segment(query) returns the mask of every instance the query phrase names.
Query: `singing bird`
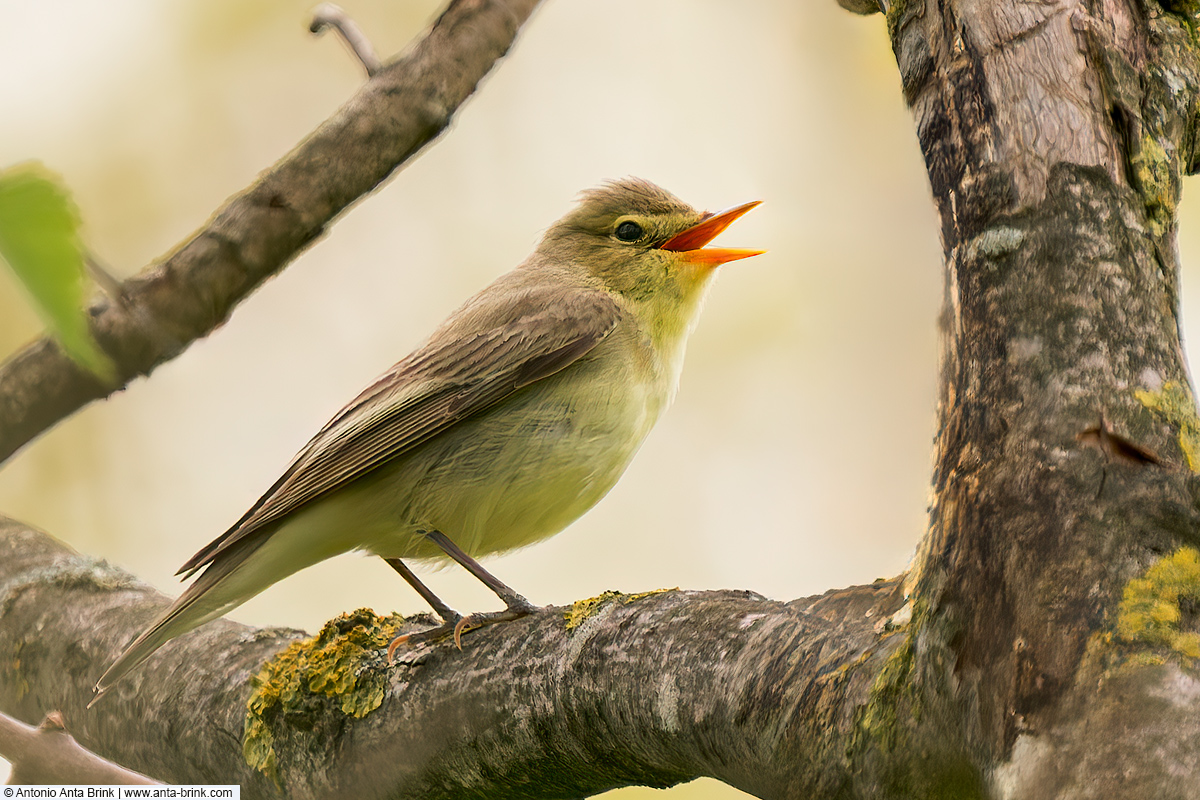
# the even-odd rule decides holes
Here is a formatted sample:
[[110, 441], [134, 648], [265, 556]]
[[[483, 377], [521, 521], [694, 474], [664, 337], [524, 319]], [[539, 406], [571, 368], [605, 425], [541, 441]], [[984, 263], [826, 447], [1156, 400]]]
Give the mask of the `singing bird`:
[[[283, 578], [330, 557], [355, 549], [383, 556], [441, 616], [444, 624], [418, 637], [431, 639], [530, 613], [534, 606], [481, 567], [473, 557], [512, 550], [556, 534], [594, 505], [614, 486], [677, 390], [686, 342], [718, 265], [764, 252], [705, 246], [758, 201], [715, 214], [701, 213], [651, 182], [630, 177], [583, 193], [577, 207], [548, 229], [532, 256], [459, 307], [421, 346], [360, 393], [310, 440], [282, 475], [237, 523], [191, 558], [179, 571], [186, 578], [204, 570], [151, 627], [139, 635], [97, 682], [93, 701], [168, 641], [230, 611]], [[424, 586], [401, 559], [448, 559], [459, 562], [498, 595], [506, 609], [462, 618]]]

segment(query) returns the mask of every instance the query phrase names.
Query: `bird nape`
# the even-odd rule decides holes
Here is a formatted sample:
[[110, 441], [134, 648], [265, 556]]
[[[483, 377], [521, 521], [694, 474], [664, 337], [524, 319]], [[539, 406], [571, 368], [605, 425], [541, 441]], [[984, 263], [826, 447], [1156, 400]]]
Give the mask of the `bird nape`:
[[[281, 476], [237, 523], [191, 558], [179, 571], [187, 577], [200, 573], [175, 602], [125, 649], [97, 682], [93, 701], [168, 641], [235, 608], [279, 580], [323, 560], [353, 549], [382, 556], [432, 607], [444, 622], [431, 630], [395, 640], [389, 648], [451, 636], [457, 643], [463, 631], [530, 613], [532, 604], [479, 565], [475, 558], [524, 546], [559, 532], [600, 500], [614, 485], [677, 390], [685, 345], [717, 266], [763, 252], [705, 246], [757, 201], [716, 214], [701, 213], [650, 182], [630, 177], [584, 192], [576, 208], [550, 227], [531, 257], [470, 299], [435, 330], [425, 344], [392, 367], [354, 399], [312, 438]], [[430, 591], [403, 561], [448, 558], [468, 569], [504, 602], [505, 610], [461, 616]]]

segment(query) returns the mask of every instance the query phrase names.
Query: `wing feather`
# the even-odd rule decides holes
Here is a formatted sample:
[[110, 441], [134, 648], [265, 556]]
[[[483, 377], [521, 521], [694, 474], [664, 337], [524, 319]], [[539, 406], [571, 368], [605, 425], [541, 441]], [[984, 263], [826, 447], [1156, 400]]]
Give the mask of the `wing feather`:
[[457, 422], [483, 411], [518, 390], [568, 367], [610, 334], [621, 317], [620, 307], [605, 293], [588, 289], [566, 294], [560, 290], [545, 304], [514, 320], [462, 335], [438, 336], [386, 372], [337, 415], [307, 444], [276, 483], [226, 532], [195, 555], [178, 571], [189, 576], [253, 533], [270, 533], [264, 527], [319, 497], [341, 487], [429, 440]]

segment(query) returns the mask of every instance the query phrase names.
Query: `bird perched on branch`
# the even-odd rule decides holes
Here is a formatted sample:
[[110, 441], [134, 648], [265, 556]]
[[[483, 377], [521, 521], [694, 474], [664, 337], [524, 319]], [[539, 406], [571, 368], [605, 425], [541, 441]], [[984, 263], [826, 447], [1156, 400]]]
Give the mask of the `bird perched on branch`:
[[[186, 578], [204, 570], [151, 627], [137, 637], [97, 682], [95, 700], [167, 641], [232, 610], [279, 580], [318, 562], [353, 549], [383, 556], [444, 619], [441, 626], [405, 639], [429, 640], [530, 613], [534, 606], [480, 566], [473, 557], [512, 550], [554, 535], [593, 506], [613, 487], [676, 391], [686, 342], [718, 265], [763, 252], [705, 246], [757, 201], [717, 214], [701, 213], [648, 181], [627, 178], [584, 193], [577, 207], [552, 226], [529, 259], [466, 302], [417, 349], [369, 386], [317, 433], [281, 476], [235, 525], [192, 557], [179, 571]], [[449, 559], [468, 569], [503, 600], [506, 610], [461, 617], [424, 586], [401, 559]]]

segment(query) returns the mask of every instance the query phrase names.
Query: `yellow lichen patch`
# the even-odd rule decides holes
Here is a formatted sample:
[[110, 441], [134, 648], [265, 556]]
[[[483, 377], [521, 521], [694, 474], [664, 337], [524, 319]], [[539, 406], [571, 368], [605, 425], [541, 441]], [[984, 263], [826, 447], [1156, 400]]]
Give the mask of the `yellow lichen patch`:
[[906, 706], [904, 712], [900, 712], [901, 705], [910, 702], [906, 695], [911, 691], [911, 681], [915, 655], [917, 632], [915, 626], [905, 638], [887, 658], [873, 683], [868, 702], [856, 710], [856, 739], [863, 738], [876, 741], [889, 751], [897, 746], [901, 730], [899, 722], [901, 713], [911, 713], [911, 709]]
[[875, 653], [875, 649], [868, 649], [862, 653], [852, 661], [847, 661], [830, 671], [816, 676], [815, 682], [820, 685], [839, 682], [854, 670], [858, 668], [868, 661]]
[[567, 630], [573, 630], [589, 618], [595, 615], [603, 606], [612, 601], [618, 601], [625, 605], [649, 596], [674, 591], [678, 591], [678, 587], [667, 589], [661, 589], [631, 594], [625, 594], [615, 590], [609, 590], [597, 596], [577, 601], [564, 614]]
[[1177, 165], [1154, 135], [1144, 135], [1129, 160], [1136, 187], [1140, 190], [1148, 215], [1148, 221], [1152, 233], [1157, 236], [1164, 233], [1175, 213], [1175, 186]]
[[342, 713], [357, 718], [363, 717], [381, 705], [386, 689], [386, 673], [380, 669], [368, 669], [370, 660], [380, 660], [380, 652], [397, 634], [404, 621], [398, 613], [382, 618], [369, 609], [360, 609], [329, 621], [316, 637], [294, 643], [267, 662], [251, 680], [254, 689], [248, 703], [244, 728], [243, 751], [246, 762], [279, 783], [272, 725], [280, 716], [300, 711], [316, 696], [335, 698]]
[[1122, 641], [1169, 648], [1188, 659], [1200, 659], [1200, 632], [1181, 629], [1184, 606], [1200, 605], [1200, 551], [1190, 547], [1183, 547], [1152, 565], [1143, 577], [1132, 580], [1125, 587], [1117, 621], [1117, 634]]
[[585, 620], [595, 615], [597, 611], [607, 603], [621, 596], [621, 592], [614, 590], [608, 590], [597, 596], [581, 600], [575, 601], [571, 607], [564, 615], [567, 630], [572, 630], [580, 625]]
[[679, 591], [679, 587], [674, 587], [670, 588], [665, 588], [624, 595], [621, 599], [622, 604], [630, 604], [646, 597], [671, 592]]
[[890, 39], [895, 40], [900, 20], [902, 19], [906, 9], [907, 0], [894, 0], [886, 10], [886, 20]]
[[1158, 391], [1137, 390], [1134, 395], [1146, 407], [1170, 424], [1177, 427], [1179, 445], [1187, 460], [1190, 469], [1194, 472], [1200, 472], [1200, 419], [1197, 415], [1194, 400], [1188, 388], [1175, 381], [1167, 381]]

